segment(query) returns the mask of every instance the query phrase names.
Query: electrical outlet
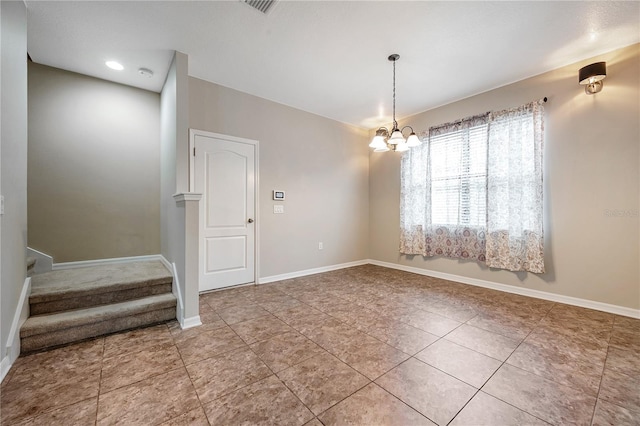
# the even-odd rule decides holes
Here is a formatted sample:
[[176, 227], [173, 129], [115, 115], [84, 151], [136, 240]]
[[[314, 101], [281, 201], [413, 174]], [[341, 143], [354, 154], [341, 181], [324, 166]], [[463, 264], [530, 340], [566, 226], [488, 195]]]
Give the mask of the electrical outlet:
[[318, 248], [319, 250], [323, 250], [323, 242], [319, 242], [318, 244]]
[[283, 214], [284, 212], [284, 205], [274, 205], [273, 208], [273, 213], [276, 214]]

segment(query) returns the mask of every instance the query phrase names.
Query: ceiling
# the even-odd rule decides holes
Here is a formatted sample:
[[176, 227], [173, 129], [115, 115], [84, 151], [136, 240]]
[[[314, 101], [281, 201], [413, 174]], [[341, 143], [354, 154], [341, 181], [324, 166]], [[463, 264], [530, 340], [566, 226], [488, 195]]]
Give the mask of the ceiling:
[[[220, 1], [150, 1], [120, 2], [86, 1], [68, 2], [27, 0], [28, 16], [28, 51], [34, 62], [160, 92], [174, 49], [189, 54], [189, 75], [366, 129], [389, 123], [392, 106], [392, 64], [386, 60], [389, 54], [398, 53], [401, 57], [397, 64], [397, 118], [408, 116], [640, 41], [640, 2], [537, 2], [325, 1], [280, 1], [265, 15], [238, 0]], [[105, 60], [117, 60], [125, 66], [124, 71], [113, 71], [104, 65]], [[154, 76], [146, 79], [136, 72], [141, 67], [153, 70]]]

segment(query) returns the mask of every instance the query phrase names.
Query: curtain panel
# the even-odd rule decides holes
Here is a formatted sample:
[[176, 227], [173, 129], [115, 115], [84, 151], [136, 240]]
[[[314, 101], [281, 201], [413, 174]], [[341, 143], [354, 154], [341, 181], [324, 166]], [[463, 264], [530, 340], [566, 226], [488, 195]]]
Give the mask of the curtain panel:
[[540, 102], [533, 102], [518, 108], [484, 114], [433, 127], [421, 135], [424, 143], [403, 154], [401, 168], [400, 235], [400, 252], [408, 255], [441, 256], [475, 260], [485, 262], [491, 267], [516, 271], [544, 272], [542, 218], [542, 166], [543, 108]]
[[492, 113], [490, 118], [488, 152], [487, 228], [487, 266], [514, 271], [527, 271], [544, 274], [543, 246], [543, 181], [542, 160], [543, 138], [543, 108], [539, 101], [516, 108]]

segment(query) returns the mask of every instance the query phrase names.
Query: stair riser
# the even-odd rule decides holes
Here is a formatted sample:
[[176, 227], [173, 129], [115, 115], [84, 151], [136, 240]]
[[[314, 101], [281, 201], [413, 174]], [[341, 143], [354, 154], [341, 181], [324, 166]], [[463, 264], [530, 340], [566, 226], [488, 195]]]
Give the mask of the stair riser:
[[117, 332], [165, 322], [176, 318], [176, 308], [174, 307], [165, 308], [95, 323], [53, 331], [21, 338], [21, 351], [22, 353], [35, 351], [75, 342], [86, 339]]
[[100, 294], [95, 294], [70, 298], [54, 300], [37, 303], [30, 303], [30, 316], [39, 315], [78, 309], [83, 309], [113, 303], [117, 303], [165, 293], [170, 293], [172, 290], [172, 283], [163, 283], [165, 284], [152, 285], [141, 287], [109, 292]]

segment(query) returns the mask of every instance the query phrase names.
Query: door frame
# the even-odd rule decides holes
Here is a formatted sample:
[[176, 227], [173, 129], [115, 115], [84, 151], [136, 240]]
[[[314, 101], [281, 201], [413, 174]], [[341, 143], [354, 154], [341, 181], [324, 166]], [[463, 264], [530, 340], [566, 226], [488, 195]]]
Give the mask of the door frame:
[[[255, 140], [226, 135], [201, 130], [190, 128], [189, 131], [189, 192], [195, 192], [195, 140], [196, 136], [201, 136], [250, 145], [254, 147], [254, 165], [255, 169], [254, 181], [255, 185], [254, 196], [254, 207], [255, 211], [254, 232], [254, 285], [258, 284], [260, 264], [260, 237], [260, 228], [259, 187], [260, 174], [259, 171], [259, 141]], [[200, 277], [200, 271], [204, 264], [203, 254], [201, 243], [203, 233], [202, 224], [202, 220], [199, 220], [198, 231], [198, 280]], [[198, 290], [201, 284], [198, 282]]]

